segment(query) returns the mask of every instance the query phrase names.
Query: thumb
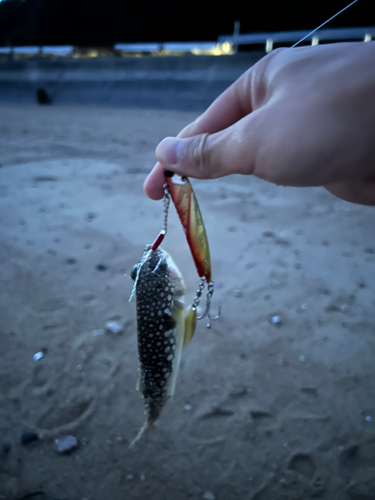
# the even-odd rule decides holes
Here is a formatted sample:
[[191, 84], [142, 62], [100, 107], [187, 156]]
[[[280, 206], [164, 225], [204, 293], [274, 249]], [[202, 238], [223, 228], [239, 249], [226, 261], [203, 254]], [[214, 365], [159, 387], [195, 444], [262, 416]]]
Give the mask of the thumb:
[[166, 169], [183, 176], [201, 179], [212, 179], [233, 174], [252, 174], [257, 150], [255, 138], [245, 133], [245, 129], [252, 130], [252, 126], [246, 122], [251, 121], [251, 114], [225, 130], [213, 134], [205, 133], [186, 138], [179, 138], [167, 137], [156, 147], [156, 156], [161, 165]]

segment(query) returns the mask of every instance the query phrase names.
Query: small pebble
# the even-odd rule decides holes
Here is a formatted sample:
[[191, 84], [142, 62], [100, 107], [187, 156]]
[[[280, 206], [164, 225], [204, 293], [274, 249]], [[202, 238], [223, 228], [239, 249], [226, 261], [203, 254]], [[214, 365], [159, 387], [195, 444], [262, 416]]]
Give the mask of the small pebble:
[[86, 219], [89, 223], [90, 222], [95, 218], [96, 218], [96, 214], [90, 212], [90, 213], [87, 214]]
[[77, 262], [78, 261], [74, 258], [67, 258], [66, 261], [67, 264], [72, 265], [76, 264]]
[[77, 447], [78, 443], [77, 438], [73, 436], [69, 435], [67, 435], [60, 438], [55, 439], [55, 443], [57, 451], [60, 453], [67, 453], [73, 450]]
[[99, 271], [103, 272], [107, 270], [109, 268], [104, 264], [101, 263], [97, 265], [96, 268]]
[[192, 407], [190, 404], [186, 404], [184, 407], [185, 412], [186, 411], [190, 411]]
[[133, 479], [133, 475], [132, 474], [128, 474], [126, 478], [128, 480], [129, 480]]
[[96, 329], [98, 330], [94, 330], [91, 332], [92, 336], [96, 337], [99, 336], [103, 335], [105, 332], [105, 330], [103, 329]]
[[144, 475], [141, 475], [140, 477], [141, 481], [144, 481], [146, 479]]
[[371, 422], [372, 419], [371, 416], [367, 415], [365, 418], [367, 422]]
[[40, 360], [43, 356], [45, 354], [41, 351], [37, 352], [33, 355], [33, 360], [36, 361]]
[[206, 491], [203, 496], [203, 499], [206, 500], [215, 500], [216, 497], [215, 496], [212, 492], [208, 491]]
[[282, 321], [280, 316], [278, 315], [276, 315], [271, 318], [272, 325], [273, 324], [277, 325], [281, 324]]
[[82, 371], [83, 369], [82, 365], [80, 364], [79, 363], [76, 367], [77, 372], [78, 371]]
[[123, 330], [123, 326], [119, 323], [115, 321], [110, 321], [105, 324], [106, 330], [110, 331], [112, 333], [117, 334], [122, 332]]
[[26, 445], [34, 441], [38, 440], [38, 434], [30, 430], [27, 430], [27, 429], [23, 431], [20, 438], [22, 444], [25, 445]]
[[305, 357], [306, 356], [302, 355], [300, 356], [299, 357], [299, 361], [301, 362], [305, 362]]
[[305, 310], [307, 309], [307, 304], [305, 303], [304, 302], [301, 306], [302, 309]]

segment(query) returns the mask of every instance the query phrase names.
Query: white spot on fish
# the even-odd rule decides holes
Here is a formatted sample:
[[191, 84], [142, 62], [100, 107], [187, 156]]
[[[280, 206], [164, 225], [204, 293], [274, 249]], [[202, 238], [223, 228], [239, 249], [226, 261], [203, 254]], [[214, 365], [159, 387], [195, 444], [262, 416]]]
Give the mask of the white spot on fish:
[[173, 330], [168, 330], [170, 331], [166, 331], [164, 334], [166, 338], [167, 337], [171, 335], [172, 331]]
[[172, 295], [169, 294], [167, 297], [167, 301], [168, 299], [169, 301], [172, 299]]
[[173, 354], [169, 354], [171, 355], [168, 355], [167, 360], [170, 361], [173, 359], [174, 355]]
[[165, 375], [165, 378], [168, 378], [170, 376], [170, 372], [166, 372], [168, 373], [165, 373], [164, 377]]
[[170, 352], [171, 349], [169, 345], [168, 347], [165, 348], [165, 352], [168, 353], [166, 352]]
[[171, 315], [171, 312], [169, 308], [166, 308], [164, 311], [165, 314]]

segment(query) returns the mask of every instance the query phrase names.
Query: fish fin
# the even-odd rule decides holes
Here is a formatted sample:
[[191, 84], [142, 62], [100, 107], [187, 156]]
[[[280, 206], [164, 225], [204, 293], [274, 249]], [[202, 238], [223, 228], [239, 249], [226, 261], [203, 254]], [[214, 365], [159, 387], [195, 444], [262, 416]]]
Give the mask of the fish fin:
[[194, 335], [196, 326], [197, 318], [196, 310], [191, 307], [193, 306], [190, 306], [186, 309], [185, 314], [185, 327], [184, 331], [183, 348], [185, 348], [189, 343], [193, 337]]

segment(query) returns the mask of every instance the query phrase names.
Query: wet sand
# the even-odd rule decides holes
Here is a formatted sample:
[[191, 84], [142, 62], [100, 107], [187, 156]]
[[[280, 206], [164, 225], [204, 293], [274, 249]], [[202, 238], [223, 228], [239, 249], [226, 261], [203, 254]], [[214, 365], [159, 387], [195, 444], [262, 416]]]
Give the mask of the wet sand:
[[[256, 179], [237, 176], [215, 181], [193, 181], [209, 234], [216, 287], [213, 308], [222, 305], [222, 316], [209, 331], [202, 320], [191, 343], [184, 352], [175, 397], [169, 402], [156, 429], [130, 451], [128, 447], [144, 420], [142, 399], [136, 389], [137, 367], [135, 303], [128, 303], [132, 283], [127, 275], [161, 227], [162, 204], [148, 200], [142, 192], [143, 179], [153, 164], [155, 144], [166, 135], [174, 135], [198, 114], [193, 112], [69, 107], [1, 106], [0, 117], [0, 499], [73, 500], [131, 499], [304, 500], [312, 497], [333, 500], [371, 500], [375, 499], [375, 294], [375, 252], [374, 209], [341, 202], [322, 189], [279, 188]], [[188, 300], [192, 300], [198, 281], [181, 227], [172, 206], [165, 248], [172, 254], [185, 276]], [[71, 434], [79, 439], [79, 447], [68, 455], [57, 454], [53, 438]], [[124, 327], [122, 334], [96, 332], [112, 319]], [[25, 446], [19, 440], [24, 428], [37, 432], [40, 439]], [[33, 361], [34, 353], [43, 352], [43, 358]]]

